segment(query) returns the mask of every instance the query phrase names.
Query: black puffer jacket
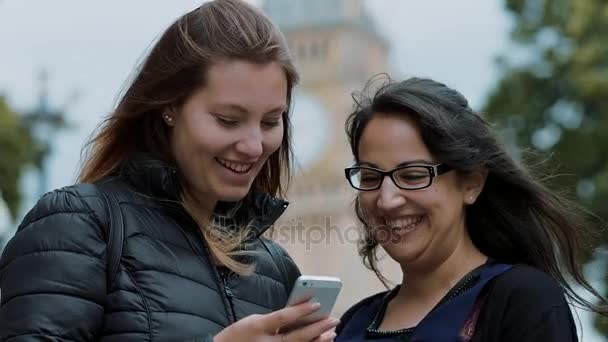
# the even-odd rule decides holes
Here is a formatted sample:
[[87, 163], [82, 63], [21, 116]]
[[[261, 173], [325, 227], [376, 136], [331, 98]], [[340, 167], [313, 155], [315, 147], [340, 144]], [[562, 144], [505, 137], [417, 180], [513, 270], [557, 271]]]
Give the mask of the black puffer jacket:
[[255, 313], [263, 314], [282, 308], [286, 302], [288, 292], [299, 272], [291, 259], [284, 253], [286, 273], [274, 260], [259, 237], [283, 212], [288, 203], [265, 194], [251, 193], [233, 213], [232, 222], [253, 224], [255, 233], [247, 248], [255, 250], [256, 272], [245, 277], [223, 271], [212, 265], [200, 232], [191, 220], [173, 200], [178, 190], [175, 170], [155, 160], [139, 160], [131, 163], [118, 175], [100, 186], [105, 191], [111, 191], [119, 201], [124, 218], [124, 243], [118, 273], [108, 289], [106, 284], [108, 207], [95, 186], [82, 184], [64, 188], [45, 195], [27, 215], [4, 251], [0, 263], [0, 341], [211, 341], [213, 335], [236, 320]]

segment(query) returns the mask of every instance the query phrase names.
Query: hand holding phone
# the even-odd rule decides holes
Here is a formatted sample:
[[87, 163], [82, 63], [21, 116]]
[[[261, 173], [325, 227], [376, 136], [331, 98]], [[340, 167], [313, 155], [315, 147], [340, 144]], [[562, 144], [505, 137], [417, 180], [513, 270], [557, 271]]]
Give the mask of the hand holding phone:
[[342, 283], [340, 279], [335, 277], [302, 275], [296, 280], [286, 305], [287, 307], [299, 304], [307, 301], [313, 303], [318, 303], [322, 306], [318, 310], [281, 329], [281, 332], [287, 332], [323, 319], [329, 317], [332, 311], [340, 291], [342, 287]]
[[[283, 327], [290, 324], [307, 315], [314, 312], [319, 309], [320, 304], [313, 305], [307, 302], [297, 305], [288, 307], [263, 315], [256, 314], [248, 316], [238, 321], [227, 327], [213, 337], [213, 342], [222, 342], [245, 341], [251, 342], [272, 341], [277, 341], [277, 333]], [[281, 337], [284, 341], [302, 341], [331, 342], [336, 335], [333, 330], [339, 322], [336, 320], [329, 318], [311, 324], [299, 329], [293, 330], [288, 333], [283, 333]]]

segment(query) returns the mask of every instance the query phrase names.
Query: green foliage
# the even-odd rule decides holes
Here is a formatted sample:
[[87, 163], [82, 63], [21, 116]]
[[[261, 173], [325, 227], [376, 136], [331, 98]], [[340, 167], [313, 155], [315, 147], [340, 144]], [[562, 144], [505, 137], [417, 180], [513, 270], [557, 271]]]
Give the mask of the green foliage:
[[[546, 173], [558, 173], [562, 176], [553, 179], [553, 186], [571, 193], [580, 204], [598, 215], [600, 219], [596, 222], [604, 226], [608, 219], [608, 138], [608, 2], [604, 0], [505, 0], [505, 5], [516, 23], [512, 35], [513, 44], [528, 54], [527, 62], [517, 64], [509, 61], [509, 55], [503, 56], [503, 77], [488, 100], [484, 110], [489, 119], [500, 127], [514, 132], [517, 144], [552, 157], [544, 164]], [[597, 319], [596, 324], [603, 333], [608, 334], [608, 319]], [[604, 232], [598, 244], [608, 242], [608, 233]], [[547, 139], [540, 139], [544, 134]]]
[[18, 211], [21, 198], [21, 194], [18, 187], [18, 181], [27, 166], [33, 162], [38, 156], [38, 150], [30, 134], [28, 129], [18, 115], [10, 109], [4, 98], [0, 97], [0, 191], [3, 199], [7, 204], [9, 211], [14, 219]]

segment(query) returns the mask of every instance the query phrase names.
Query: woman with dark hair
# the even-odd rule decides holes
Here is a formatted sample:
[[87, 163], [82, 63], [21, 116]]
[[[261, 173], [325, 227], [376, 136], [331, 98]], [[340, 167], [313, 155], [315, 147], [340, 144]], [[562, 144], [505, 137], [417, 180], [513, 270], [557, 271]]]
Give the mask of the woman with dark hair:
[[[490, 126], [470, 108], [465, 98], [458, 92], [432, 80], [413, 78], [400, 82], [387, 81], [371, 96], [358, 99], [356, 109], [348, 119], [347, 128], [355, 164], [345, 170], [348, 181], [358, 192], [354, 208], [365, 229], [359, 250], [366, 265], [386, 283], [377, 266], [377, 250], [380, 246], [403, 269], [402, 283], [388, 291], [371, 296], [354, 305], [344, 314], [338, 327], [336, 341], [577, 341], [577, 333], [567, 298], [597, 313], [606, 314], [606, 300], [598, 294], [584, 278], [581, 263], [588, 228], [565, 199], [547, 189], [509, 156]], [[579, 285], [593, 294], [601, 304], [594, 305], [577, 294], [571, 284]]]
[[240, 0], [219, 0], [207, 2], [176, 20], [155, 44], [116, 107], [93, 138], [78, 183], [46, 194], [28, 213], [4, 251], [0, 263], [0, 340], [18, 341], [272, 341], [331, 341], [337, 320], [330, 317], [280, 335], [279, 329], [318, 309], [318, 304], [306, 303], [284, 309], [288, 295], [299, 270], [281, 247], [261, 236], [286, 209], [287, 202], [277, 197], [283, 194], [290, 158], [290, 127], [289, 114], [291, 94], [298, 77], [282, 33], [260, 11]]

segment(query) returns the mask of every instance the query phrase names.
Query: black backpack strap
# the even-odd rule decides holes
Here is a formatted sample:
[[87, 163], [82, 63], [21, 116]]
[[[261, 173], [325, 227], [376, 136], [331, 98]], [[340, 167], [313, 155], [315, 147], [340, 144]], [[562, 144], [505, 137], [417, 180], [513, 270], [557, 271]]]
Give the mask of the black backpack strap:
[[277, 245], [273, 243], [268, 241], [264, 238], [260, 236], [260, 239], [268, 252], [269, 252], [273, 260], [277, 266], [281, 275], [281, 280], [284, 286], [286, 291], [286, 295], [289, 295], [289, 290], [290, 286], [288, 278], [287, 269], [285, 263], [285, 258]]
[[124, 225], [122, 213], [117, 198], [110, 192], [106, 192], [101, 189], [99, 189], [105, 200], [109, 213], [109, 223], [107, 229], [107, 235], [108, 239], [107, 244], [107, 290], [109, 291], [112, 284], [117, 276], [123, 249], [124, 233]]

